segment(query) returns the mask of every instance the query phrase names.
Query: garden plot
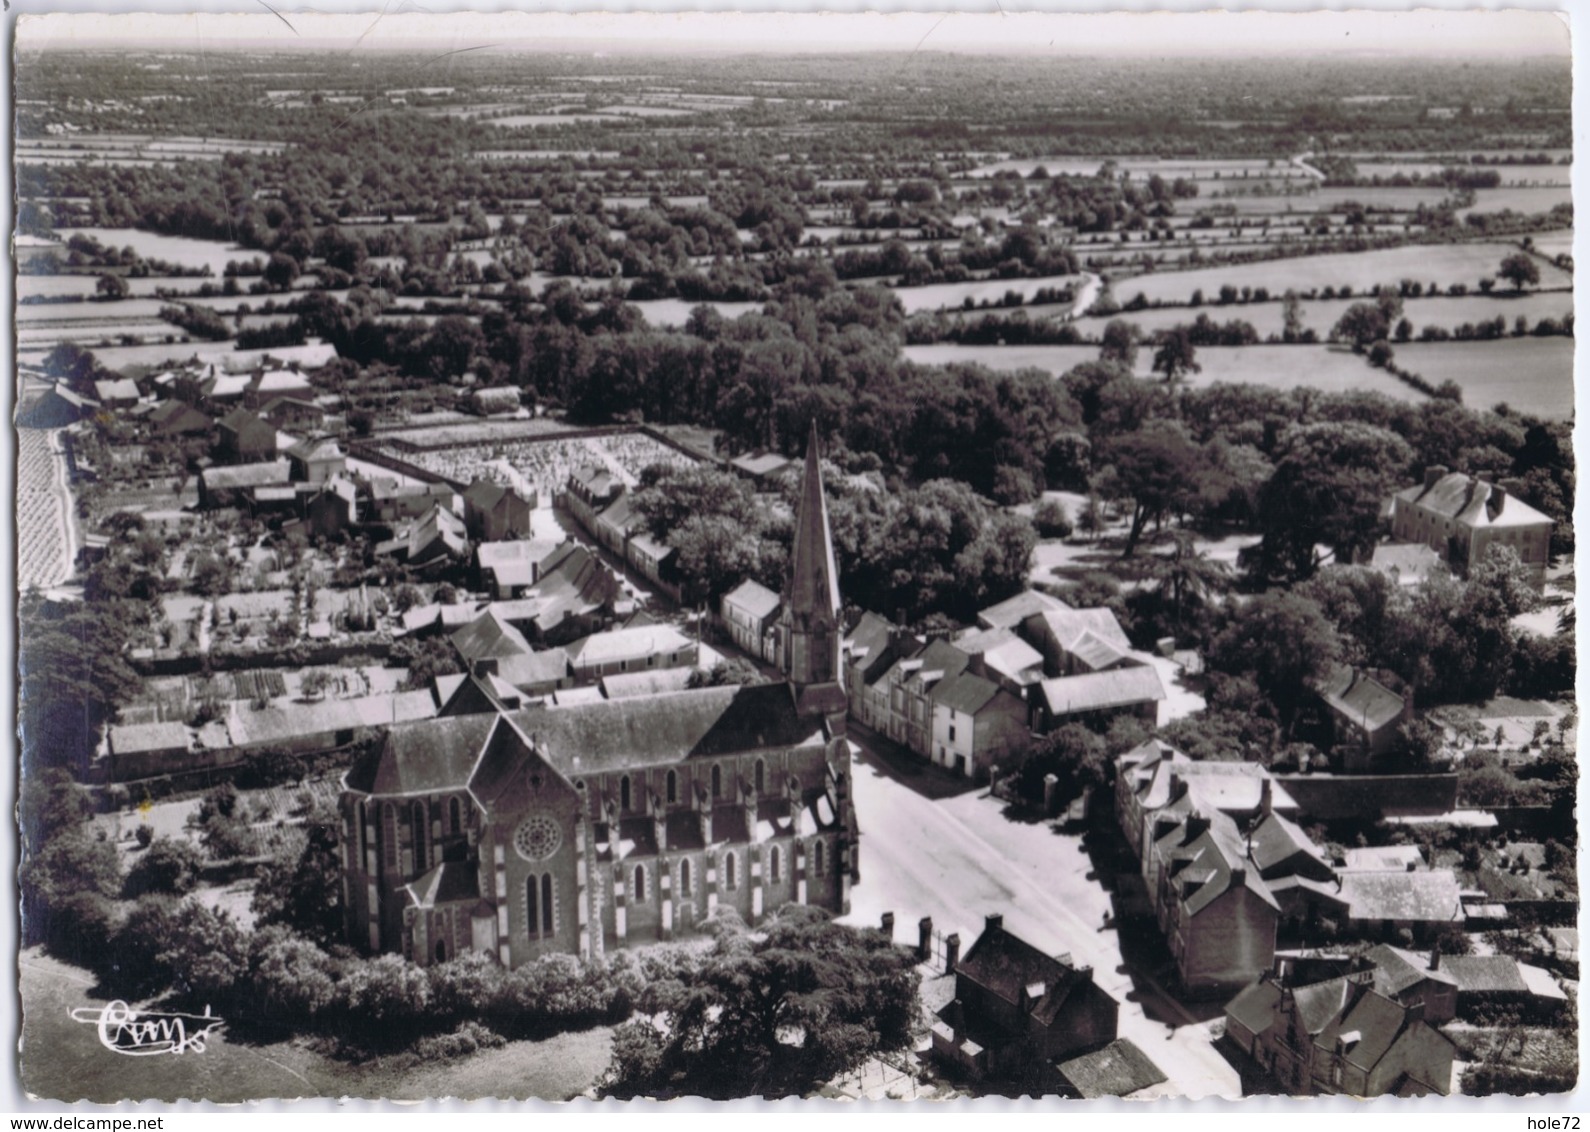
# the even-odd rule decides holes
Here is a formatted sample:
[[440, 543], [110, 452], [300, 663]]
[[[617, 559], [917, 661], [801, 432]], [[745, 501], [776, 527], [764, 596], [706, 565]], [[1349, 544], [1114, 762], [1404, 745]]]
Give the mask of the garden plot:
[[[1197, 289], [1207, 297], [1216, 295], [1222, 285], [1266, 287], [1273, 296], [1291, 288], [1301, 293], [1346, 285], [1356, 294], [1366, 294], [1382, 284], [1396, 284], [1404, 278], [1445, 287], [1457, 281], [1473, 289], [1481, 278], [1493, 277], [1502, 259], [1518, 250], [1515, 245], [1501, 242], [1403, 247], [1370, 252], [1301, 257], [1143, 276], [1117, 289], [1117, 298], [1125, 302], [1141, 292], [1149, 301], [1186, 302]], [[1543, 287], [1566, 287], [1572, 284], [1571, 274], [1546, 263], [1538, 263]]]
[[[596, 464], [605, 467], [631, 487], [638, 482], [640, 471], [653, 464], [676, 466], [693, 464], [694, 460], [642, 433], [620, 433], [594, 437], [502, 440], [465, 445], [457, 442], [445, 449], [417, 452], [393, 452], [396, 457], [454, 483], [470, 483], [479, 478], [507, 485], [527, 495], [532, 492], [546, 498], [563, 489], [573, 471]], [[433, 444], [439, 438], [434, 431], [429, 436]]]
[[51, 432], [20, 427], [17, 431], [17, 496], [16, 521], [18, 584], [19, 590], [56, 585], [66, 580], [72, 573], [72, 518], [69, 512], [70, 496], [64, 485], [63, 459], [54, 449]]

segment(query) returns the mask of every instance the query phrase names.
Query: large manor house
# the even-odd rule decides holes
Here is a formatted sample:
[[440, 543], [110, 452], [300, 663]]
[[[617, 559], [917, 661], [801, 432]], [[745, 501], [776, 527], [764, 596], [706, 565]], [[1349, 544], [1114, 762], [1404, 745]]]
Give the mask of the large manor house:
[[[841, 657], [840, 595], [814, 435], [805, 463], [791, 568], [776, 633], [782, 683], [693, 689], [630, 699], [480, 711], [478, 703], [423, 722], [394, 725], [381, 746], [346, 773], [341, 801], [343, 900], [349, 941], [373, 951], [399, 952], [420, 964], [444, 961], [471, 950], [493, 955], [510, 968], [551, 953], [601, 955], [606, 949], [675, 938], [727, 905], [752, 925], [779, 906], [798, 902], [844, 913], [858, 871]], [[460, 692], [492, 697], [491, 681], [472, 674]]]

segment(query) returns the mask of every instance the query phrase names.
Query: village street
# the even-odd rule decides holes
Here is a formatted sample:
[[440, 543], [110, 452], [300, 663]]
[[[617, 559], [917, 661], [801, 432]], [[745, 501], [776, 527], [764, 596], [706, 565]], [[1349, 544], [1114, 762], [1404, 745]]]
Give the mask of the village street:
[[[1133, 1040], [1164, 1071], [1181, 1096], [1240, 1096], [1237, 1073], [1211, 1045], [1207, 1027], [1178, 1017], [1174, 1036], [1166, 1024], [1147, 1018], [1124, 966], [1115, 927], [1103, 927], [1110, 897], [1089, 874], [1091, 866], [1078, 837], [1055, 834], [1048, 823], [1014, 821], [1004, 815], [1004, 804], [975, 786], [953, 794], [950, 779], [923, 767], [920, 782], [870, 749], [866, 737], [854, 736], [854, 802], [862, 833], [860, 851], [861, 883], [853, 889], [849, 924], [876, 927], [883, 912], [895, 912], [897, 941], [914, 942], [920, 917], [931, 916], [936, 931], [960, 934], [963, 955], [980, 934], [986, 913], [1002, 913], [1006, 928], [1050, 954], [1070, 953], [1075, 964], [1092, 966], [1099, 984], [1120, 1002], [1119, 1036]], [[1156, 1001], [1155, 1014], [1166, 1013], [1167, 1005]]]

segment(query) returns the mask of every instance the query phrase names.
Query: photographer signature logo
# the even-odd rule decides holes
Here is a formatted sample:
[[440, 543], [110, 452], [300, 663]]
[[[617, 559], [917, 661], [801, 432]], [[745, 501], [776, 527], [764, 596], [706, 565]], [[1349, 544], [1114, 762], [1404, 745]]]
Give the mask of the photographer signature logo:
[[205, 1052], [207, 1039], [225, 1026], [224, 1021], [210, 1014], [208, 1006], [203, 1016], [173, 1012], [136, 1011], [123, 1001], [115, 1000], [101, 1008], [85, 1007], [73, 1009], [70, 1013], [74, 1021], [95, 1025], [99, 1042], [109, 1051], [130, 1056], [146, 1056]]

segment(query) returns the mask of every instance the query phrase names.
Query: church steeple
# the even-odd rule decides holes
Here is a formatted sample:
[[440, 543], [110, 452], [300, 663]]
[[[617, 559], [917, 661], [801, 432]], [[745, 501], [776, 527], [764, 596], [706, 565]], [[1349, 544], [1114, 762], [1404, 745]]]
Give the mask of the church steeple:
[[797, 511], [790, 574], [783, 597], [779, 621], [782, 670], [797, 693], [797, 705], [804, 712], [828, 714], [844, 711], [845, 699], [841, 661], [841, 605], [837, 571], [820, 472], [818, 435], [814, 421], [808, 443]]

